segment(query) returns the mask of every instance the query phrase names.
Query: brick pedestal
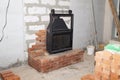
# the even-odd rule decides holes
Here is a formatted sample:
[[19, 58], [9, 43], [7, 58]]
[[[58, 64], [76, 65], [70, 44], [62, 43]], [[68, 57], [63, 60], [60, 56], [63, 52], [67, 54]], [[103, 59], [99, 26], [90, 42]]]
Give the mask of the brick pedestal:
[[83, 61], [83, 57], [84, 51], [78, 50], [71, 50], [69, 51], [63, 52], [58, 54], [54, 54], [46, 56], [41, 56], [33, 57], [33, 55], [29, 55], [29, 57], [28, 61], [29, 65], [36, 69], [37, 70], [43, 72], [48, 72], [59, 68], [64, 67], [68, 65], [73, 64], [78, 62]]
[[28, 64], [37, 70], [43, 72], [48, 72], [62, 67], [75, 63], [82, 61], [83, 61], [83, 59], [84, 51], [80, 50], [72, 50], [59, 53], [55, 54], [48, 55], [50, 54], [48, 52], [47, 54], [46, 47], [46, 36], [45, 38], [46, 34], [46, 31], [45, 30], [41, 30], [39, 31], [35, 34], [39, 37], [36, 38], [36, 44], [32, 46], [32, 47], [28, 49], [28, 54], [29, 52], [28, 57]]

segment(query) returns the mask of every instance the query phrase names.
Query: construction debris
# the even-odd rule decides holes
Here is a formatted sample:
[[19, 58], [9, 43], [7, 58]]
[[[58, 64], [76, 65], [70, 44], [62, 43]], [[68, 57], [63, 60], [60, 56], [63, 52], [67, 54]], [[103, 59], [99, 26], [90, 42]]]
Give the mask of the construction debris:
[[100, 52], [96, 52], [95, 59], [96, 64], [95, 65], [94, 75], [90, 74], [86, 75], [81, 78], [81, 80], [120, 80], [120, 54], [118, 53], [114, 53], [113, 55], [113, 52], [105, 51], [98, 51]]
[[1, 72], [0, 75], [2, 79], [3, 80], [20, 80], [20, 78], [17, 74], [16, 76], [12, 71], [3, 71], [5, 72]]

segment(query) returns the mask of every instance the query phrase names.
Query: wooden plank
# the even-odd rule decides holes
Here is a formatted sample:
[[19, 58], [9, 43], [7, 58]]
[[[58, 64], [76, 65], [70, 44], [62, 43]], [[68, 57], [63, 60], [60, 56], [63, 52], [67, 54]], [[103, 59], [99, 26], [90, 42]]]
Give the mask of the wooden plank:
[[113, 2], [113, 0], [108, 0], [110, 5], [110, 6], [113, 16], [114, 21], [118, 32], [118, 38], [120, 41], [120, 21], [118, 17], [117, 12], [115, 6]]

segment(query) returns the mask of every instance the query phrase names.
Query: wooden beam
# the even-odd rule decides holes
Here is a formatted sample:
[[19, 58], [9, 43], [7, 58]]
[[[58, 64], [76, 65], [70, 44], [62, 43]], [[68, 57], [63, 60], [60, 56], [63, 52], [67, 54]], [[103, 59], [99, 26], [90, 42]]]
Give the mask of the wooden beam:
[[110, 5], [110, 6], [113, 16], [114, 21], [118, 32], [118, 38], [120, 41], [120, 21], [118, 17], [117, 12], [115, 6], [113, 2], [113, 0], [108, 0]]

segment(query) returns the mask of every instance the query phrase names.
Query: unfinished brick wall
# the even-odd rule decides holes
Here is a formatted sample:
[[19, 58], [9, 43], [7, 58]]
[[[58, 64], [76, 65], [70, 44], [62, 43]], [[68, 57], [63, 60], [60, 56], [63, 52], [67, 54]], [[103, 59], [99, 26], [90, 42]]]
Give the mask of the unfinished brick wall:
[[25, 37], [26, 43], [26, 50], [29, 46], [30, 48], [34, 43], [35, 45], [35, 39], [37, 36], [36, 37], [35, 32], [37, 32], [39, 30], [45, 30], [48, 25], [49, 21], [49, 14], [51, 9], [64, 10], [69, 9], [70, 4], [70, 0], [23, 0], [24, 2], [24, 15], [25, 29], [26, 33]]
[[40, 56], [45, 55], [46, 49], [46, 30], [40, 30], [34, 34], [37, 36], [36, 39], [34, 46], [33, 44], [29, 49], [28, 47], [28, 51], [31, 55], [35, 56], [33, 55], [38, 56], [39, 55]]

